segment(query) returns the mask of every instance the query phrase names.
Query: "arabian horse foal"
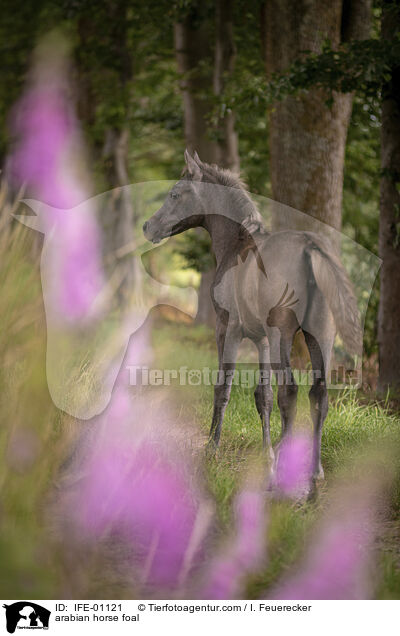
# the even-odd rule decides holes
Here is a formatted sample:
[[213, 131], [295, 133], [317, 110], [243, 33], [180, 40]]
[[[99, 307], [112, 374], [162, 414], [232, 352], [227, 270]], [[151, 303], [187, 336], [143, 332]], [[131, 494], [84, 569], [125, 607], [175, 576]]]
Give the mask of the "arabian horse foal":
[[296, 413], [297, 387], [291, 368], [290, 356], [295, 334], [299, 329], [303, 332], [310, 356], [313, 372], [313, 383], [309, 393], [311, 414], [314, 427], [311, 488], [323, 474], [320, 457], [322, 427], [328, 411], [327, 376], [335, 334], [339, 332], [349, 351], [356, 352], [360, 350], [361, 331], [356, 300], [345, 269], [326, 239], [312, 232], [300, 231], [267, 232], [261, 217], [242, 182], [230, 172], [202, 162], [196, 152], [193, 158], [185, 151], [186, 167], [182, 177], [169, 192], [163, 205], [143, 226], [145, 237], [155, 243], [191, 228], [201, 226], [209, 232], [216, 261], [216, 272], [211, 294], [216, 314], [216, 336], [219, 360], [220, 380], [214, 388], [214, 407], [209, 442], [216, 448], [219, 442], [224, 414], [229, 399], [239, 344], [246, 337], [255, 343], [259, 355], [260, 377], [255, 392], [255, 404], [262, 422], [263, 443], [272, 461], [274, 457], [270, 434], [270, 417], [273, 401], [270, 370], [276, 373], [278, 387], [278, 401], [282, 425], [282, 440], [291, 432]]

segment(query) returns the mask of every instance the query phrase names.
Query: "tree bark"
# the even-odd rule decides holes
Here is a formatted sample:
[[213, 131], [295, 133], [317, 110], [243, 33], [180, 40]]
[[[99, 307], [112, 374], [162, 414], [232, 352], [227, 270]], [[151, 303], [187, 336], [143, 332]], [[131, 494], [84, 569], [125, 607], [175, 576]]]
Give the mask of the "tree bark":
[[[182, 75], [181, 84], [184, 107], [184, 129], [186, 144], [190, 152], [197, 151], [201, 159], [209, 163], [216, 163], [222, 167], [239, 172], [239, 157], [237, 136], [234, 127], [234, 116], [232, 112], [226, 112], [219, 120], [214, 135], [216, 139], [211, 138], [209, 132], [210, 124], [208, 120], [213, 108], [212, 91], [217, 97], [223, 93], [226, 76], [233, 70], [236, 53], [233, 36], [232, 0], [217, 0], [216, 7], [214, 60], [211, 36], [211, 25], [209, 17], [204, 14], [204, 2], [193, 3], [189, 12], [174, 28], [175, 47], [178, 70]], [[214, 277], [215, 269], [202, 273], [198, 296], [199, 307], [195, 322], [199, 324], [215, 325], [215, 314], [210, 295], [210, 287]]]
[[[233, 19], [233, 0], [217, 0], [216, 5], [216, 33], [214, 66], [213, 87], [214, 93], [218, 98], [223, 94], [227, 77], [233, 72], [235, 63], [236, 53], [236, 48], [234, 40]], [[237, 173], [240, 171], [240, 165], [238, 145], [238, 138], [235, 128], [235, 116], [231, 109], [226, 109], [219, 119], [217, 132], [216, 163], [220, 166], [231, 170]]]
[[109, 243], [107, 248], [112, 266], [119, 269], [120, 284], [118, 290], [118, 297], [120, 302], [127, 303], [139, 290], [141, 279], [141, 266], [131, 254], [119, 259], [117, 255], [118, 251], [125, 246], [134, 242], [135, 234], [134, 230], [135, 218], [130, 189], [122, 187], [130, 184], [128, 165], [129, 137], [129, 131], [127, 127], [117, 128], [110, 128], [106, 129], [103, 156], [105, 160], [107, 181], [112, 189], [107, 214], [105, 234]]
[[105, 130], [103, 153], [106, 175], [110, 188], [114, 189], [111, 195], [109, 211], [109, 220], [111, 224], [111, 244], [113, 268], [118, 270], [120, 283], [118, 290], [118, 301], [127, 304], [140, 293], [141, 275], [141, 265], [131, 253], [119, 259], [118, 251], [134, 242], [136, 222], [130, 190], [123, 187], [130, 184], [129, 144], [130, 136], [128, 121], [132, 107], [131, 102], [132, 94], [128, 87], [133, 80], [133, 63], [131, 46], [129, 42], [128, 21], [129, 2], [125, 0], [108, 0], [108, 11], [110, 22], [108, 33], [110, 52], [115, 61], [109, 65], [116, 77], [116, 90], [115, 101], [119, 102], [122, 113], [114, 124], [109, 124]]
[[208, 120], [212, 112], [213, 104], [212, 93], [219, 98], [224, 92], [226, 77], [233, 72], [236, 54], [233, 32], [233, 0], [217, 0], [215, 10], [215, 36], [214, 59], [211, 38], [211, 23], [209, 17], [203, 14], [204, 8], [200, 1], [191, 6], [190, 13], [174, 26], [176, 58], [179, 73], [182, 75], [181, 84], [184, 106], [184, 130], [187, 147], [192, 152], [197, 151], [201, 159], [209, 164], [214, 162], [223, 167], [238, 171], [239, 165], [238, 138], [234, 127], [234, 114], [230, 111], [225, 112], [219, 119], [213, 138], [209, 135], [210, 124]]
[[[92, 129], [96, 121], [96, 110], [101, 99], [106, 112], [118, 106], [121, 112], [117, 117], [112, 113], [102, 131], [103, 140], [97, 135], [92, 145], [96, 161], [101, 159], [104, 164], [104, 174], [106, 185], [111, 191], [107, 207], [101, 219], [104, 232], [104, 249], [106, 260], [110, 267], [119, 270], [118, 302], [127, 303], [139, 290], [141, 279], [141, 265], [130, 253], [123, 257], [118, 257], [118, 250], [133, 242], [135, 225], [134, 211], [129, 189], [122, 187], [130, 185], [129, 154], [129, 114], [131, 110], [131, 97], [129, 86], [133, 79], [132, 53], [128, 29], [128, 18], [129, 2], [125, 0], [107, 0], [99, 14], [94, 17], [87, 7], [83, 7], [78, 20], [79, 45], [77, 51], [79, 94], [79, 112], [87, 127]], [[106, 48], [109, 55], [105, 67], [93, 67], [87, 62], [92, 58], [96, 59], [97, 46]], [[112, 96], [107, 95], [103, 96], [98, 84], [102, 73], [114, 82]], [[107, 28], [102, 31], [104, 15], [107, 15]]]
[[[197, 151], [201, 159], [209, 163], [215, 162], [217, 155], [215, 142], [211, 140], [208, 131], [209, 124], [207, 118], [211, 112], [212, 104], [208, 95], [212, 83], [211, 62], [210, 23], [202, 13], [201, 2], [192, 6], [190, 11], [181, 22], [175, 23], [174, 28], [175, 49], [178, 72], [183, 76], [180, 83], [183, 97], [184, 115], [184, 131], [186, 146], [192, 154]], [[195, 321], [196, 324], [206, 324], [213, 327], [215, 323], [215, 317], [210, 294], [211, 276], [213, 269], [202, 273], [198, 293], [198, 310]]]
[[210, 26], [208, 18], [202, 13], [202, 2], [192, 4], [189, 14], [174, 25], [175, 48], [178, 71], [182, 76], [180, 84], [183, 96], [184, 114], [184, 131], [186, 144], [191, 154], [196, 150], [202, 160], [208, 162], [214, 162], [216, 158], [216, 145], [208, 134], [209, 125], [207, 119], [211, 112], [210, 88], [212, 84], [212, 52], [210, 38]]
[[[379, 367], [378, 391], [385, 392], [389, 388], [395, 391], [400, 391], [400, 197], [399, 193], [400, 187], [400, 65], [391, 69], [391, 77], [382, 91], [381, 163], [382, 169], [380, 205], [379, 251], [383, 261], [380, 276], [380, 301], [378, 321]], [[382, 26], [381, 37], [386, 40], [394, 38], [400, 27], [400, 6], [392, 1], [383, 2]]]
[[[352, 95], [334, 93], [332, 106], [327, 105], [328, 96], [323, 90], [315, 88], [298, 97], [289, 97], [276, 105], [270, 116], [270, 168], [273, 199], [301, 211], [339, 230], [341, 226], [342, 210], [342, 189], [345, 146], [352, 105]], [[370, 0], [332, 0], [326, 3], [315, 0], [266, 0], [264, 13], [265, 21], [265, 55], [267, 76], [286, 71], [292, 63], [307, 51], [319, 53], [324, 40], [329, 39], [334, 47], [349, 39], [367, 37], [370, 23]], [[274, 225], [276, 229], [283, 229], [278, 205], [274, 211]], [[302, 219], [300, 223], [301, 229], [309, 224]]]

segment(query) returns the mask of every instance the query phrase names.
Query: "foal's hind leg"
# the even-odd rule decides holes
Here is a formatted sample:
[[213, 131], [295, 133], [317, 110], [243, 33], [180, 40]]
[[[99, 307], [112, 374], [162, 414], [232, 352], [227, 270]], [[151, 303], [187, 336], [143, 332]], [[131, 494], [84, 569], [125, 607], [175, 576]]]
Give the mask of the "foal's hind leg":
[[292, 430], [296, 415], [296, 408], [298, 388], [293, 375], [291, 367], [290, 358], [294, 334], [285, 336], [282, 332], [280, 343], [280, 356], [281, 360], [279, 365], [275, 365], [278, 387], [278, 403], [280, 411], [282, 428], [282, 439], [289, 435]]
[[[309, 350], [313, 373], [313, 384], [309, 392], [311, 418], [314, 426], [312, 464], [312, 479], [314, 484], [319, 479], [323, 479], [324, 474], [321, 462], [321, 445], [322, 429], [328, 410], [328, 393], [326, 383], [326, 367], [322, 350], [316, 338], [311, 334], [304, 331], [305, 339]], [[327, 343], [327, 356], [329, 358], [332, 347], [333, 337], [331, 342]]]
[[268, 451], [268, 454], [272, 461], [274, 460], [274, 454], [271, 443], [270, 430], [270, 416], [273, 404], [273, 392], [271, 386], [271, 373], [269, 357], [269, 347], [266, 339], [260, 341], [257, 345], [259, 356], [259, 363], [260, 375], [258, 384], [255, 390], [255, 402], [257, 410], [261, 419], [263, 442], [263, 449]]

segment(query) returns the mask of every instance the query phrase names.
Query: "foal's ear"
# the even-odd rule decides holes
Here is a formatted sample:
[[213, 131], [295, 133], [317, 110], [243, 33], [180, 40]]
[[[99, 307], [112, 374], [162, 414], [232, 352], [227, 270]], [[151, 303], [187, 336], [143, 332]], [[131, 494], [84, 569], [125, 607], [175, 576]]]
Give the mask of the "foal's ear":
[[189, 153], [187, 148], [184, 154], [185, 161], [187, 168], [188, 173], [192, 179], [197, 181], [201, 181], [202, 177], [202, 173], [199, 166], [193, 157]]

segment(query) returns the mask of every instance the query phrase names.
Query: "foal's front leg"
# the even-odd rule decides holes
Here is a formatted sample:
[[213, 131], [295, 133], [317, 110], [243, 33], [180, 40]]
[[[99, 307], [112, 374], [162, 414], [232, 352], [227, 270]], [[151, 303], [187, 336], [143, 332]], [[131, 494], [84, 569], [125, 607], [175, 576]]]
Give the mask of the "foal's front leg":
[[213, 415], [209, 438], [209, 448], [215, 451], [218, 446], [225, 411], [229, 400], [235, 368], [237, 353], [241, 338], [240, 332], [236, 329], [228, 329], [225, 331], [220, 331], [217, 335], [217, 340], [219, 364], [219, 374], [218, 381], [214, 388], [214, 402]]
[[259, 366], [260, 374], [259, 381], [254, 394], [256, 407], [261, 420], [262, 427], [263, 449], [267, 451], [268, 455], [273, 462], [274, 460], [274, 453], [271, 442], [270, 429], [270, 419], [273, 403], [273, 392], [271, 386], [271, 369], [269, 353], [269, 346], [267, 340], [264, 339], [257, 344], [259, 355]]

